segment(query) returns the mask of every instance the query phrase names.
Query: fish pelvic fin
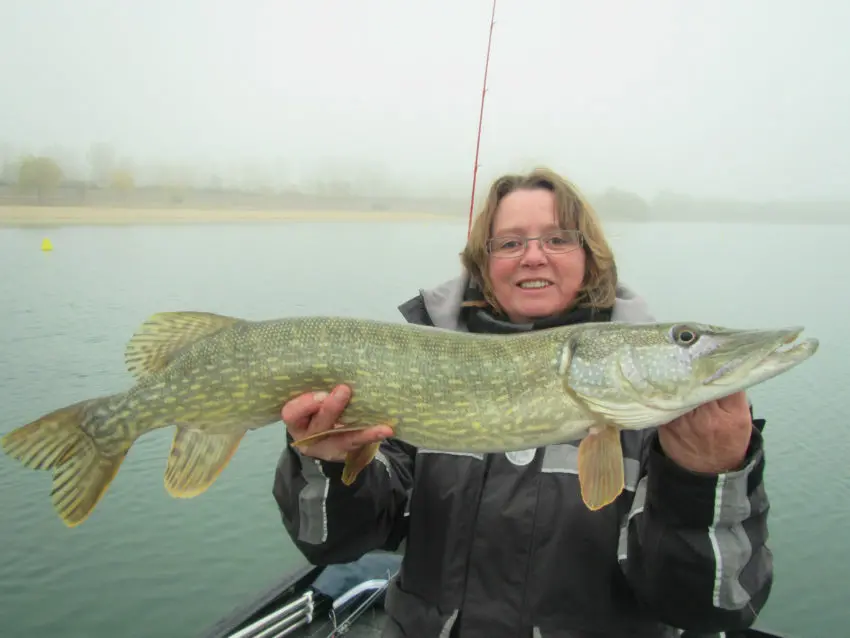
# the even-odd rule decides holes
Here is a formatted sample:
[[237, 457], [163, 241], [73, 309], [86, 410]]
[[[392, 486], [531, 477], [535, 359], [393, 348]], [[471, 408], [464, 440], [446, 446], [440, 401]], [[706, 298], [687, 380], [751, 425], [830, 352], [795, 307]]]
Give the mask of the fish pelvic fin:
[[129, 371], [138, 379], [148, 373], [157, 372], [167, 367], [174, 357], [186, 347], [225, 328], [230, 327], [243, 321], [242, 319], [208, 312], [179, 311], [158, 313], [146, 320], [130, 339], [125, 350], [125, 362]]
[[13, 430], [0, 439], [0, 445], [6, 454], [32, 469], [53, 470], [51, 498], [53, 507], [65, 525], [72, 528], [78, 526], [86, 520], [103, 497], [118, 471], [132, 442], [128, 442], [126, 449], [120, 456], [107, 457], [100, 451], [94, 438], [84, 431], [81, 426], [88, 411], [105, 406], [110, 399], [106, 397], [79, 402], [51, 412], [28, 424]]
[[367, 467], [375, 457], [380, 447], [380, 440], [351, 451], [347, 453], [341, 478], [342, 482], [347, 486], [352, 485], [361, 471]]
[[[360, 472], [368, 466], [376, 456], [381, 444], [379, 440], [348, 452], [345, 458], [341, 479], [344, 485], [349, 486], [353, 484]], [[292, 447], [303, 448], [321, 441], [331, 436], [369, 429], [375, 425], [352, 424], [334, 428], [313, 434], [291, 443]]]
[[624, 489], [624, 461], [619, 428], [607, 424], [594, 427], [578, 446], [578, 470], [582, 499], [587, 507], [594, 512], [613, 502]]
[[352, 432], [365, 430], [375, 426], [371, 425], [347, 425], [341, 427], [333, 428], [312, 434], [298, 440], [293, 441], [291, 445], [299, 448], [314, 444], [331, 436]]
[[164, 476], [165, 489], [173, 498], [192, 498], [205, 492], [215, 481], [230, 461], [247, 431], [224, 432], [220, 433], [195, 430], [185, 426], [177, 426], [170, 451]]

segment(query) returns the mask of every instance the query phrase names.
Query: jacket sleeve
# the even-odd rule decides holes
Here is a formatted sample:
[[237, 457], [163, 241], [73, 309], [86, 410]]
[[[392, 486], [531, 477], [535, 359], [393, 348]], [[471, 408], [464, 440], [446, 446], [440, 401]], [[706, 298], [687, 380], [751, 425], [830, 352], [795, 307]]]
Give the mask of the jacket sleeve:
[[644, 473], [637, 486], [631, 510], [621, 530], [619, 557], [622, 568], [637, 597], [658, 620], [677, 628], [701, 632], [715, 632], [739, 630], [751, 626], [767, 601], [773, 581], [772, 554], [766, 545], [769, 503], [763, 482], [765, 464], [762, 433], [765, 421], [753, 420], [754, 427], [745, 461], [740, 470], [718, 475], [697, 474], [680, 467], [663, 454], [655, 431], [649, 439], [643, 461]]
[[273, 495], [279, 508], [284, 526], [297, 547], [313, 565], [352, 562], [370, 551], [378, 549], [395, 550], [406, 534], [407, 522], [406, 507], [413, 480], [414, 447], [391, 439], [383, 441], [376, 457], [359, 475], [353, 485], [347, 486], [341, 482], [343, 463], [323, 461], [302, 455], [288, 444], [283, 451], [276, 469], [273, 487]]

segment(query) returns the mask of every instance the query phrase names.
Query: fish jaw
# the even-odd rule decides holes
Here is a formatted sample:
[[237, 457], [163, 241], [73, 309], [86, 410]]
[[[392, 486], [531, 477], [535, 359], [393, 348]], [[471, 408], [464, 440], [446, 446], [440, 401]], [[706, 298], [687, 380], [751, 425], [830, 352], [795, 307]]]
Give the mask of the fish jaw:
[[568, 340], [561, 354], [561, 370], [566, 391], [602, 422], [624, 429], [643, 429], [667, 423], [703, 404], [749, 388], [786, 372], [813, 356], [820, 346], [817, 339], [797, 340], [804, 328], [797, 327], [775, 330], [738, 330], [696, 323], [591, 326]]
[[743, 356], [717, 369], [713, 375], [702, 381], [705, 386], [715, 388], [731, 387], [733, 392], [755, 385], [775, 377], [802, 363], [814, 355], [819, 348], [819, 340], [815, 338], [799, 339], [804, 329], [803, 327], [793, 327], [775, 331], [762, 350], [762, 357], [753, 356], [748, 359]]

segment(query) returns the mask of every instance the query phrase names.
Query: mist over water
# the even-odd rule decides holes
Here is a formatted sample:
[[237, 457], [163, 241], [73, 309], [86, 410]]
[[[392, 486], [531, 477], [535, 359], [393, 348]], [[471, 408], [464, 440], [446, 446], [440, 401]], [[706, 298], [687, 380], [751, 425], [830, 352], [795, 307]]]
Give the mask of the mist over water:
[[[118, 6], [105, 0], [48, 1], [0, 5], [0, 74], [7, 89], [0, 104], [0, 163], [12, 183], [22, 153], [46, 154], [58, 160], [68, 181], [88, 180], [121, 188], [116, 171], [130, 172], [136, 185], [322, 193], [469, 198], [492, 2], [488, 0], [391, 2], [386, 0], [300, 2], [260, 0], [247, 5], [220, 0], [152, 1]], [[850, 5], [834, 0], [685, 3], [675, 1], [574, 3], [531, 0], [497, 4], [489, 67], [480, 156], [480, 184], [486, 184], [499, 173], [547, 163], [568, 175], [583, 191], [600, 195], [614, 188], [660, 206], [669, 196], [754, 202], [850, 202], [850, 119], [850, 45]]]

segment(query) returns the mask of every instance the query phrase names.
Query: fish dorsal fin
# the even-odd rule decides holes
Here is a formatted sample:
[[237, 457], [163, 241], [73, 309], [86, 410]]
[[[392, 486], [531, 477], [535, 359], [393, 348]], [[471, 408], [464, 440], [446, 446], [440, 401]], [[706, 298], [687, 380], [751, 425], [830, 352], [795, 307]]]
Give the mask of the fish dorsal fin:
[[125, 362], [129, 371], [137, 377], [164, 369], [177, 353], [187, 346], [222, 329], [238, 324], [242, 319], [213, 313], [189, 311], [156, 313], [144, 322], [129, 341], [125, 351]]

